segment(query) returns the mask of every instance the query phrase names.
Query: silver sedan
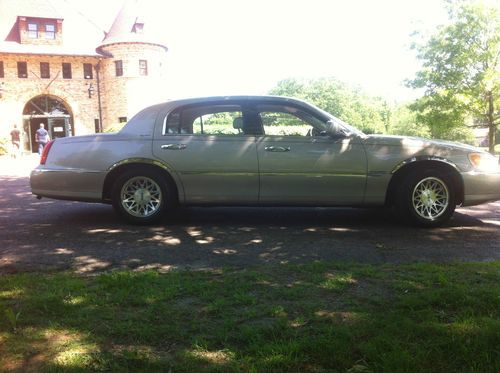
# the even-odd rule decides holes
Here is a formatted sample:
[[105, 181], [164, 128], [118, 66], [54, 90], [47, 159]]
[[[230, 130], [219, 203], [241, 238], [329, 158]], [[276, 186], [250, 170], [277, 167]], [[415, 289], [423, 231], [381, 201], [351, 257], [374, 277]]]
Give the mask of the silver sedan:
[[425, 226], [436, 226], [446, 221], [452, 216], [457, 205], [470, 206], [500, 199], [500, 170], [497, 159], [488, 153], [469, 145], [407, 137], [367, 135], [316, 107], [297, 99], [265, 96], [243, 96], [239, 97], [214, 97], [173, 101], [147, 108], [136, 114], [119, 133], [59, 138], [46, 146], [39, 165], [31, 174], [31, 188], [35, 196], [80, 201], [110, 203], [122, 217], [133, 223], [144, 224], [156, 221], [166, 212], [180, 205], [253, 205], [305, 206], [392, 206], [396, 214], [410, 223]]

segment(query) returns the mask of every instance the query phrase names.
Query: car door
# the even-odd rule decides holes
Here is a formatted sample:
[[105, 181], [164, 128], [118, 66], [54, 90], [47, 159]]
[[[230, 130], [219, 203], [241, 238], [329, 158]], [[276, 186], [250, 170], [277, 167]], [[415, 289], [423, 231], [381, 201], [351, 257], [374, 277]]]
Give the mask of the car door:
[[299, 204], [310, 205], [353, 205], [362, 203], [366, 184], [366, 154], [360, 139], [355, 137], [333, 139], [326, 134], [326, 122], [305, 109], [286, 104], [263, 104], [256, 107], [262, 121], [265, 135], [257, 139], [257, 150], [260, 172], [260, 202], [267, 203]]
[[161, 134], [156, 135], [153, 144], [154, 155], [176, 172], [182, 184], [186, 204], [222, 204], [257, 203], [259, 183], [255, 140], [255, 136], [246, 134], [243, 130], [242, 125], [243, 110], [239, 104], [223, 103], [208, 103], [193, 104], [176, 109], [167, 115]]

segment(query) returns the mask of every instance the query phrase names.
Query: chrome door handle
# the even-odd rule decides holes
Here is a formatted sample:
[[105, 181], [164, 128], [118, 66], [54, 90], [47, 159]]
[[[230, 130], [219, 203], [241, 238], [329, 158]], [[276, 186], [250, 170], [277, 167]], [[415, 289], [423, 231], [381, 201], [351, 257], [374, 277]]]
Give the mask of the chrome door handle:
[[161, 149], [168, 150], [182, 150], [186, 148], [188, 146], [184, 144], [167, 144], [165, 145], [161, 145]]
[[290, 151], [290, 147], [272, 146], [266, 146], [265, 149], [266, 151], [273, 152], [288, 152]]

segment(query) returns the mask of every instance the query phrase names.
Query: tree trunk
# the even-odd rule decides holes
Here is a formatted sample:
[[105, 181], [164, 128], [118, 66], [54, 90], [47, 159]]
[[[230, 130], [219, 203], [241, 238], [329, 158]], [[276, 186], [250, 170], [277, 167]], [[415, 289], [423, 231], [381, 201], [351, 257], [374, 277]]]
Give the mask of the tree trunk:
[[488, 104], [488, 115], [487, 113], [488, 129], [489, 129], [488, 134], [489, 152], [494, 155], [495, 149], [495, 143], [496, 141], [495, 136], [496, 130], [496, 126], [494, 122], [494, 103], [492, 90], [487, 92]]

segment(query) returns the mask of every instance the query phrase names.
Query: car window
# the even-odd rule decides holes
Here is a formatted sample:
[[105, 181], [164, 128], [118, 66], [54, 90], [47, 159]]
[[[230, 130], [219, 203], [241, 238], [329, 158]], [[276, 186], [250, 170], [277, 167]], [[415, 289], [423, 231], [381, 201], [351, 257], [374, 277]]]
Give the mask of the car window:
[[168, 115], [166, 129], [166, 134], [182, 134], [205, 135], [223, 135], [234, 136], [243, 134], [243, 114], [240, 106], [236, 105], [213, 105], [209, 106], [199, 106], [176, 110]]
[[262, 120], [265, 135], [278, 136], [326, 136], [326, 124], [321, 120], [315, 117], [309, 113], [293, 107], [279, 106], [262, 106], [258, 108], [260, 116]]

